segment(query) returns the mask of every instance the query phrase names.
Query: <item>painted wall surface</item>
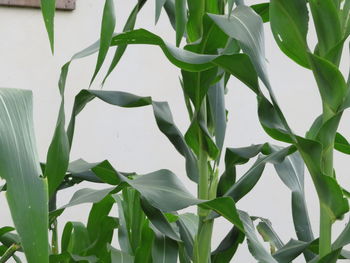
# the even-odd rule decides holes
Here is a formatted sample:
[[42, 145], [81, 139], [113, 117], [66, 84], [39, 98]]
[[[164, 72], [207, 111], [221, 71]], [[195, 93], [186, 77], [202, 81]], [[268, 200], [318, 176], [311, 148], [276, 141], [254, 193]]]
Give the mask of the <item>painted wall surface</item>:
[[[103, 1], [89, 0], [78, 0], [75, 12], [58, 12], [55, 20], [56, 38], [55, 56], [51, 55], [47, 38], [39, 10], [32, 9], [0, 8], [0, 86], [30, 89], [34, 94], [34, 118], [40, 158], [45, 161], [47, 151], [55, 125], [60, 101], [57, 84], [61, 66], [76, 52], [84, 48], [98, 39], [103, 5]], [[108, 158], [118, 170], [145, 173], [164, 168], [174, 171], [183, 181], [190, 191], [196, 191], [196, 186], [185, 177], [184, 160], [157, 128], [151, 108], [133, 109], [115, 108], [98, 101], [92, 101], [77, 119], [77, 127], [70, 160], [81, 158], [91, 162], [97, 162]], [[118, 67], [106, 83], [104, 89], [125, 91], [140, 95], [148, 95], [157, 100], [169, 102], [176, 123], [184, 133], [189, 124], [178, 79], [180, 73], [178, 69], [171, 65], [157, 47], [139, 46], [130, 46]], [[267, 23], [265, 27], [266, 45], [266, 53], [272, 85], [281, 106], [291, 126], [296, 133], [303, 135], [321, 111], [321, 106], [317, 89], [311, 72], [298, 66], [286, 57], [276, 46]], [[292, 222], [290, 205], [291, 200], [289, 191], [278, 178], [270, 165], [265, 171], [261, 180], [251, 193], [238, 203], [238, 208], [248, 211], [252, 215], [269, 218], [284, 242], [295, 236]], [[229, 122], [227, 132], [226, 147], [241, 147], [256, 143], [275, 142], [266, 135], [260, 126], [256, 114], [256, 99], [253, 92], [233, 78], [228, 85], [227, 104]], [[81, 89], [87, 88], [95, 65], [96, 55], [73, 63], [69, 74], [66, 95], [66, 111], [70, 114], [74, 97]], [[146, 28], [174, 43], [175, 36], [164, 12], [157, 26], [154, 26], [154, 4], [151, 0], [141, 13], [136, 26]], [[318, 204], [315, 192], [308, 174], [306, 174], [306, 191], [311, 220], [318, 234]], [[76, 208], [67, 209], [61, 217], [59, 228], [62, 230], [65, 221], [85, 221], [90, 205], [83, 205]], [[335, 163], [339, 180], [344, 187], [350, 189], [348, 169], [349, 157], [336, 153]], [[117, 23], [117, 32], [121, 31], [124, 23], [135, 1], [116, 1]], [[215, 225], [213, 247], [217, 245], [230, 228], [230, 223], [220, 218]], [[11, 220], [4, 194], [0, 193], [0, 226], [11, 225]], [[101, 185], [83, 184], [78, 187], [60, 192], [58, 205], [68, 202], [74, 191], [82, 187], [103, 188]], [[254, 262], [245, 245], [240, 247], [234, 262]], [[346, 113], [341, 126], [344, 135], [350, 139], [349, 113]], [[345, 224], [345, 220], [336, 224], [335, 235]], [[101, 75], [91, 88], [100, 89]], [[249, 168], [249, 164], [239, 169], [239, 176]], [[311, 32], [309, 38], [311, 43], [315, 44], [315, 34]], [[346, 58], [342, 65], [345, 73], [349, 62]], [[263, 1], [245, 1], [249, 4], [258, 3]]]

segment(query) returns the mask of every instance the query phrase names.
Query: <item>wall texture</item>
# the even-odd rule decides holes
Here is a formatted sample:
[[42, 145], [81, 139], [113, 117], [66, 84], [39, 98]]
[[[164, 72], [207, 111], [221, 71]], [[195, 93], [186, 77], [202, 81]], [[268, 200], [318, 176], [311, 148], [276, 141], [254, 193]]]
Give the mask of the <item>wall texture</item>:
[[[103, 6], [102, 1], [90, 0], [78, 0], [76, 10], [70, 13], [58, 12], [56, 18], [56, 43], [55, 56], [51, 55], [40, 12], [34, 9], [0, 8], [0, 86], [21, 88], [33, 90], [34, 96], [34, 118], [40, 158], [44, 161], [55, 125], [59, 104], [59, 97], [57, 83], [61, 66], [75, 53], [98, 39], [101, 15]], [[144, 173], [163, 168], [167, 168], [175, 172], [184, 182], [190, 191], [195, 191], [197, 187], [186, 178], [183, 159], [157, 128], [150, 108], [136, 109], [114, 108], [94, 100], [77, 119], [77, 129], [70, 160], [81, 158], [93, 162], [109, 159], [119, 170]], [[104, 89], [126, 91], [140, 95], [151, 95], [154, 99], [169, 102], [176, 122], [184, 133], [189, 124], [178, 79], [179, 71], [166, 60], [158, 48], [142, 46], [129, 47], [117, 69], [106, 83]], [[291, 126], [298, 134], [304, 134], [321, 110], [317, 89], [311, 73], [293, 63], [280, 52], [273, 39], [268, 25], [266, 25], [266, 52], [271, 80], [278, 99]], [[256, 188], [238, 204], [239, 209], [247, 210], [250, 214], [270, 218], [275, 229], [286, 243], [294, 235], [290, 206], [290, 192], [281, 182], [271, 167], [268, 167]], [[230, 80], [227, 106], [229, 117], [226, 145], [232, 147], [247, 146], [254, 143], [273, 142], [260, 127], [256, 115], [256, 98], [244, 85], [235, 80]], [[74, 96], [80, 89], [87, 88], [93, 71], [96, 56], [72, 63], [68, 80], [66, 96], [67, 114], [70, 114]], [[154, 4], [151, 0], [140, 14], [136, 27], [146, 28], [173, 42], [175, 37], [166, 16], [162, 14], [159, 24], [154, 27]], [[318, 204], [310, 178], [306, 175], [306, 190], [311, 218], [317, 235], [318, 229]], [[61, 218], [60, 228], [63, 228], [63, 221], [86, 221], [86, 216], [90, 205], [81, 205], [81, 210], [67, 209]], [[121, 30], [124, 22], [135, 1], [116, 1], [117, 15], [117, 31]], [[336, 154], [337, 177], [350, 190], [347, 164], [347, 156]], [[218, 244], [231, 226], [221, 218], [215, 226], [213, 246]], [[0, 193], [0, 225], [12, 224], [4, 195]], [[242, 245], [234, 262], [256, 262]], [[67, 190], [60, 193], [58, 204], [64, 204], [69, 200], [74, 190]], [[347, 113], [340, 127], [350, 139], [349, 116]], [[83, 187], [99, 188], [103, 186], [84, 184], [75, 189]], [[239, 170], [239, 176], [250, 167], [245, 166]], [[97, 89], [102, 78], [98, 78], [93, 87]], [[315, 41], [314, 32], [309, 37], [311, 42]], [[343, 68], [348, 68], [348, 61], [344, 61]], [[247, 0], [248, 4], [260, 2]], [[340, 228], [346, 223], [338, 222]]]

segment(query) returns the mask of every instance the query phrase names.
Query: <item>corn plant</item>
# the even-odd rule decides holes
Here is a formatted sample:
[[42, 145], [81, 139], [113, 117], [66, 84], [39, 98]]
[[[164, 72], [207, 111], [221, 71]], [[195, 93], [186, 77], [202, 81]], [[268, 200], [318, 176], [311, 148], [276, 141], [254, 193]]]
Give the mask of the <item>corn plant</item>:
[[[0, 89], [1, 135], [0, 175], [7, 182], [0, 190], [6, 192], [17, 234], [11, 233], [12, 227], [0, 227], [0, 262], [6, 262], [10, 257], [19, 262], [16, 251], [24, 251], [27, 262], [178, 262], [231, 262], [239, 245], [246, 239], [251, 253], [258, 262], [290, 262], [303, 253], [306, 262], [335, 262], [339, 259], [349, 259], [349, 253], [342, 248], [349, 243], [349, 224], [332, 244], [331, 232], [334, 221], [343, 217], [349, 210], [347, 199], [349, 195], [336, 181], [333, 163], [333, 149], [349, 154], [350, 144], [337, 130], [343, 112], [349, 105], [348, 85], [338, 68], [344, 43], [349, 34], [349, 1], [325, 0], [273, 0], [269, 3], [248, 6], [242, 1], [208, 0], [204, 1], [156, 0], [155, 19], [157, 23], [162, 10], [166, 11], [175, 36], [175, 45], [169, 44], [156, 34], [141, 28], [135, 29], [137, 16], [147, 1], [139, 0], [127, 20], [122, 33], [114, 33], [116, 21], [113, 0], [105, 0], [99, 40], [75, 55], [62, 68], [58, 85], [61, 101], [56, 128], [48, 152], [46, 162], [38, 165], [31, 112], [32, 103], [30, 91], [10, 89]], [[198, 185], [197, 195], [190, 193], [173, 172], [163, 169], [143, 175], [117, 171], [110, 162], [87, 163], [83, 160], [70, 161], [69, 155], [74, 139], [76, 118], [93, 99], [99, 99], [113, 106], [128, 108], [151, 107], [159, 130], [184, 158], [187, 177]], [[102, 84], [108, 86], [107, 77], [114, 72], [128, 45], [158, 45], [170, 63], [181, 69], [180, 83], [190, 121], [187, 132], [183, 135], [175, 124], [169, 105], [165, 102], [118, 91], [84, 89], [77, 94], [67, 128], [66, 123], [64, 94], [69, 67], [72, 61], [97, 53], [97, 61], [90, 85], [95, 82], [110, 48], [115, 47], [115, 53]], [[264, 49], [263, 22], [270, 22], [277, 43], [283, 52], [300, 65], [312, 70], [319, 88], [324, 112], [316, 120], [304, 138], [293, 133], [276, 100], [268, 77]], [[237, 209], [236, 204], [258, 183], [268, 163], [273, 165], [281, 181], [292, 191], [292, 215], [297, 238], [284, 243], [273, 229], [270, 221]], [[259, 120], [263, 128], [273, 139], [290, 144], [283, 147], [266, 143], [240, 148], [224, 148], [225, 133], [228, 116], [225, 105], [225, 94], [229, 87], [228, 82], [231, 77], [235, 77], [247, 86], [257, 96]], [[304, 184], [304, 162], [312, 178], [320, 201], [320, 237], [315, 238], [311, 228], [305, 199]], [[66, 222], [59, 245], [57, 221], [64, 210], [83, 203], [93, 203], [86, 226], [80, 222]], [[76, 191], [69, 203], [61, 207], [55, 206], [61, 190], [78, 184], [83, 181], [107, 185], [101, 190], [84, 188]], [[220, 215], [232, 223], [232, 228], [215, 250], [210, 247], [214, 222]], [[42, 1], [42, 9], [52, 51], [54, 50], [53, 23], [55, 1]], [[319, 42], [313, 52], [308, 48], [307, 37], [309, 17], [308, 7], [313, 18]], [[257, 156], [255, 163], [237, 180], [236, 166], [244, 164]], [[181, 213], [177, 211], [190, 206], [198, 206], [197, 214]], [[117, 230], [119, 249], [112, 243], [112, 238]], [[109, 216], [116, 203], [119, 217]], [[269, 252], [263, 244], [256, 231], [270, 246]], [[265, 88], [269, 97], [264, 96]]]

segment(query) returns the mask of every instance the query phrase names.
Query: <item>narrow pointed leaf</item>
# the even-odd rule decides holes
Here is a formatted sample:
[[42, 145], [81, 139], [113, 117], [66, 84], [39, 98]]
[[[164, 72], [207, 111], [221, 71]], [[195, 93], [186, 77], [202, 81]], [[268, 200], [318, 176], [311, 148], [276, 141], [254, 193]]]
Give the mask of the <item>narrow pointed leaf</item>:
[[50, 45], [52, 53], [54, 52], [54, 20], [56, 4], [56, 0], [41, 0], [41, 5], [42, 13], [44, 20], [45, 25], [48, 35], [50, 43]]
[[90, 86], [91, 85], [98, 73], [105, 59], [109, 49], [113, 35], [116, 22], [115, 15], [114, 4], [114, 0], [106, 0], [105, 2], [102, 21], [100, 37], [100, 43], [98, 56], [95, 70], [92, 78], [90, 82]]

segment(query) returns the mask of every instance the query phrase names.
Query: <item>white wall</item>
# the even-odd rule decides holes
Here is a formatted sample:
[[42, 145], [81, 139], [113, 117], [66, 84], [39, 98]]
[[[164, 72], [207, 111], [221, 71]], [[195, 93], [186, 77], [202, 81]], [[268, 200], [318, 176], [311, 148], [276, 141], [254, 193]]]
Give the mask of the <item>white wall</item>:
[[[40, 158], [44, 161], [55, 125], [59, 103], [59, 97], [57, 84], [60, 68], [73, 54], [95, 41], [99, 37], [100, 19], [104, 1], [88, 0], [78, 1], [77, 8], [73, 13], [58, 12], [56, 16], [56, 43], [55, 56], [51, 55], [47, 38], [39, 10], [10, 8], [0, 8], [0, 86], [21, 88], [33, 90], [34, 96], [34, 118]], [[71, 161], [80, 158], [93, 162], [109, 159], [118, 170], [144, 173], [164, 168], [174, 171], [192, 192], [197, 187], [186, 178], [183, 159], [157, 128], [150, 108], [134, 109], [114, 108], [98, 101], [93, 101], [78, 118], [74, 144], [71, 155]], [[169, 102], [175, 121], [184, 133], [189, 124], [178, 80], [179, 71], [166, 60], [158, 48], [143, 46], [130, 46], [121, 62], [106, 84], [105, 89], [126, 91], [140, 95], [150, 95], [155, 99]], [[296, 65], [280, 52], [271, 35], [269, 25], [266, 25], [266, 52], [271, 80], [278, 99], [291, 126], [297, 133], [303, 135], [321, 110], [317, 88], [310, 72]], [[251, 193], [239, 202], [238, 207], [252, 214], [270, 218], [275, 229], [286, 243], [294, 235], [290, 205], [290, 192], [278, 178], [272, 168], [268, 166], [261, 180]], [[227, 107], [229, 111], [229, 120], [226, 143], [230, 147], [247, 146], [254, 143], [273, 142], [262, 130], [256, 117], [256, 99], [252, 92], [237, 81], [231, 79], [227, 99]], [[73, 63], [68, 80], [66, 96], [67, 114], [70, 112], [75, 94], [81, 89], [87, 88], [94, 68], [96, 56]], [[158, 25], [154, 28], [154, 2], [150, 1], [139, 16], [137, 26], [146, 28], [173, 42], [175, 37], [164, 12]], [[318, 202], [309, 175], [306, 175], [306, 189], [312, 224], [317, 235], [318, 229]], [[346, 188], [350, 189], [347, 171], [347, 156], [337, 154], [335, 163], [339, 180]], [[117, 31], [121, 31], [124, 22], [135, 1], [116, 1], [117, 17]], [[61, 218], [61, 222], [72, 220], [85, 222], [90, 205], [81, 205], [78, 212], [74, 209], [67, 209]], [[3, 192], [0, 196], [0, 226], [12, 224]], [[214, 247], [224, 236], [231, 226], [224, 220], [219, 219], [215, 227]], [[234, 262], [255, 262], [244, 245], [239, 250]], [[70, 189], [59, 194], [59, 204], [64, 204], [69, 200], [74, 190]], [[350, 117], [346, 113], [341, 128], [349, 139], [350, 127], [346, 125]], [[344, 221], [336, 224], [339, 229], [346, 225]], [[83, 184], [82, 186], [98, 188], [103, 186]], [[99, 88], [100, 77], [93, 88]], [[239, 172], [247, 170], [249, 166], [244, 166]], [[314, 32], [309, 39], [314, 42]], [[345, 69], [348, 65], [347, 59], [343, 65]], [[250, 4], [260, 2], [255, 1], [246, 1]]]

